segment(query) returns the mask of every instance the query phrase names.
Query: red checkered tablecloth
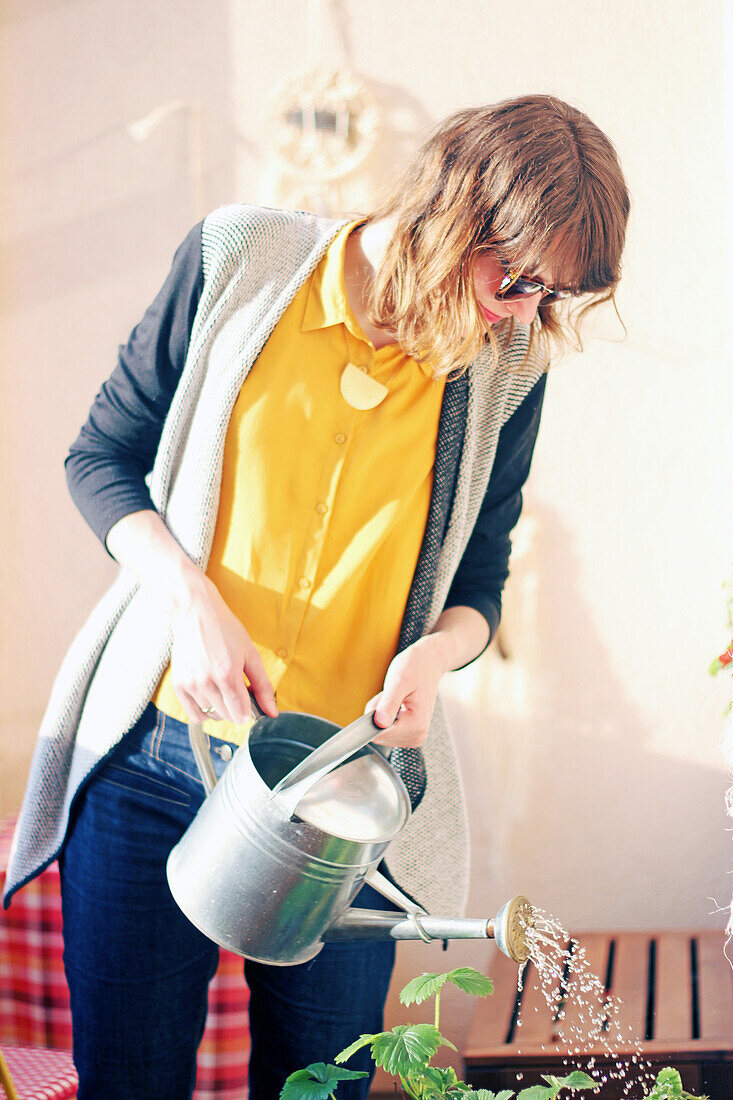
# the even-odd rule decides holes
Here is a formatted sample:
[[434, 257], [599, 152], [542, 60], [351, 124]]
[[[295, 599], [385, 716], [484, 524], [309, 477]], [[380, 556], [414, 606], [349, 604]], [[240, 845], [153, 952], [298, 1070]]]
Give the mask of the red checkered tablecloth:
[[[62, 962], [62, 926], [58, 867], [55, 863], [17, 893], [8, 911], [0, 910], [0, 1045], [32, 1046], [71, 1050], [72, 1037], [69, 997]], [[209, 988], [209, 1008], [206, 1029], [199, 1049], [197, 1083], [194, 1100], [244, 1100], [247, 1094], [246, 1086], [249, 1040], [247, 1011], [248, 993], [243, 977], [243, 959], [222, 949], [218, 970]], [[0, 894], [4, 886], [7, 858], [15, 821], [8, 819], [0, 823]]]

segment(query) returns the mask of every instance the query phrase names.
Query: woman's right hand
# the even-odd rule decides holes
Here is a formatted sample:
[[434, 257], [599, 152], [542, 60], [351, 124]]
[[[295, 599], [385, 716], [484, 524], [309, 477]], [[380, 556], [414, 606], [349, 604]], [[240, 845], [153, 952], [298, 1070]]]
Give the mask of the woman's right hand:
[[171, 668], [173, 686], [182, 705], [191, 719], [200, 722], [212, 717], [242, 724], [251, 714], [250, 699], [243, 676], [249, 679], [252, 691], [262, 711], [274, 717], [278, 713], [273, 689], [256, 648], [242, 624], [231, 611], [215, 586], [189, 559], [157, 513], [151, 509], [127, 514], [111, 527], [106, 540], [107, 548], [115, 559], [132, 573], [169, 618], [173, 633]]
[[190, 719], [200, 722], [213, 718], [243, 724], [251, 715], [250, 700], [244, 678], [245, 673], [260, 709], [273, 716], [278, 714], [273, 688], [266, 673], [259, 653], [243, 625], [231, 611], [212, 582], [200, 573], [200, 579], [194, 583], [189, 600], [172, 618], [173, 643], [171, 657], [171, 683], [180, 702]]

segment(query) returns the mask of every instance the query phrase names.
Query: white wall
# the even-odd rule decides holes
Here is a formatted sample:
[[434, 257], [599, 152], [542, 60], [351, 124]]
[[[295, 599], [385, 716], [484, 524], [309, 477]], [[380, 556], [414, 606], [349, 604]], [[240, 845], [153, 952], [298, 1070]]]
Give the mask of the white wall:
[[[528, 499], [532, 543], [519, 569], [525, 575], [506, 629], [514, 657], [505, 669], [491, 655], [447, 687], [472, 799], [475, 845], [474, 906], [489, 908], [520, 888], [577, 929], [607, 922], [618, 927], [702, 925], [709, 921], [712, 897], [725, 902], [730, 853], [722, 800], [726, 777], [717, 749], [724, 688], [707, 677], [708, 662], [725, 639], [721, 583], [731, 567], [731, 369], [728, 340], [727, 225], [724, 125], [723, 3], [674, 0], [652, 3], [529, 0], [520, 6], [473, 1], [412, 3], [337, 4], [329, 38], [332, 53], [370, 80], [390, 117], [408, 118], [416, 137], [457, 107], [536, 90], [555, 92], [585, 110], [615, 140], [632, 194], [633, 207], [619, 307], [629, 332], [626, 339], [612, 314], [595, 327], [611, 338], [553, 367]], [[280, 0], [261, 12], [233, 2], [237, 126], [261, 149], [273, 66], [288, 74], [303, 67], [309, 7]], [[262, 161], [245, 154], [238, 163], [240, 193], [257, 192]]]
[[211, 207], [232, 198], [235, 148], [231, 111], [231, 76], [227, 6], [216, 0], [178, 0], [174, 3], [34, 0], [33, 4], [9, 0], [0, 14], [4, 107], [0, 243], [4, 279], [0, 316], [3, 431], [0, 435], [0, 462], [4, 536], [2, 551], [2, 624], [0, 628], [0, 811], [7, 812], [18, 804], [33, 740], [55, 672], [71, 637], [113, 575], [111, 562], [87, 530], [66, 493], [62, 462], [100, 384], [114, 366], [117, 348], [160, 286], [176, 245], [198, 217], [187, 171], [186, 113], [172, 114], [142, 145], [132, 140], [125, 126], [164, 103], [201, 100], [206, 120], [206, 204]]
[[[506, 617], [511, 662], [490, 655], [446, 688], [467, 775], [475, 838], [473, 910], [488, 913], [519, 889], [575, 928], [722, 925], [710, 898], [726, 902], [731, 852], [722, 803], [726, 775], [716, 747], [725, 688], [705, 675], [711, 657], [726, 643], [720, 585], [731, 566], [731, 387], [725, 146], [723, 0], [560, 0], [527, 0], [521, 5], [474, 0], [358, 3], [336, 2], [332, 47], [373, 85], [407, 144], [454, 108], [534, 90], [554, 92], [583, 108], [616, 141], [632, 193], [633, 213], [619, 306], [629, 332], [624, 343], [598, 342], [553, 369], [528, 500], [527, 551], [519, 563]], [[10, 114], [2, 238], [7, 288], [2, 318], [4, 431], [1, 437], [4, 509], [12, 537], [4, 540], [0, 722], [3, 810], [16, 804], [32, 738], [56, 667], [72, 632], [110, 576], [110, 566], [64, 495], [61, 461], [116, 350], [160, 283], [176, 243], [194, 219], [182, 114], [172, 116], [141, 146], [125, 135], [125, 123], [172, 99], [201, 99], [206, 109], [207, 205], [259, 195], [264, 108], [274, 85], [304, 65], [308, 5], [289, 0], [260, 4], [195, 0], [109, 5], [100, 0], [14, 3], [2, 15]], [[406, 952], [403, 970], [425, 965]]]

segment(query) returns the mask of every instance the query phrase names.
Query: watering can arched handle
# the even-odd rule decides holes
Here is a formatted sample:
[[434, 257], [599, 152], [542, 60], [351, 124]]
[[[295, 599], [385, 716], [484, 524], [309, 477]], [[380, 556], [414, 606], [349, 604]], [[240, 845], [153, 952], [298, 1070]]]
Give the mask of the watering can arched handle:
[[338, 731], [316, 748], [275, 785], [270, 798], [277, 799], [277, 803], [287, 816], [291, 817], [295, 812], [297, 805], [314, 785], [336, 767], [371, 742], [374, 736], [383, 730], [375, 725], [372, 711], [360, 716], [353, 722]]
[[[200, 723], [188, 722], [188, 728], [189, 740], [198, 770], [207, 794], [211, 794], [218, 781], [212, 763], [207, 738]], [[252, 717], [256, 720], [264, 715], [251, 693], [250, 694], [250, 702]]]

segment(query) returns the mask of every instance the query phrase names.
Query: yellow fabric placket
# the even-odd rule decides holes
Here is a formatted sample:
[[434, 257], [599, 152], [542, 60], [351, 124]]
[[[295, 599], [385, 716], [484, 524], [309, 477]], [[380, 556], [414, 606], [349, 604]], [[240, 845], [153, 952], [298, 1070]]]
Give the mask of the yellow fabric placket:
[[[219, 512], [207, 573], [254, 640], [275, 689], [280, 709], [312, 712], [343, 725], [361, 713], [367, 700], [379, 690], [394, 653], [427, 518], [444, 379], [433, 380], [428, 371], [394, 344], [374, 351], [351, 311], [343, 278], [344, 247], [353, 223], [340, 232], [280, 320], [251, 371], [235, 405], [226, 436]], [[338, 388], [345, 363], [353, 362], [390, 389], [384, 401], [374, 409], [359, 411], [347, 404]], [[173, 690], [168, 667], [152, 700], [163, 712], [184, 722], [188, 719]], [[227, 722], [209, 721], [204, 727], [210, 734], [240, 743], [247, 729]]]

